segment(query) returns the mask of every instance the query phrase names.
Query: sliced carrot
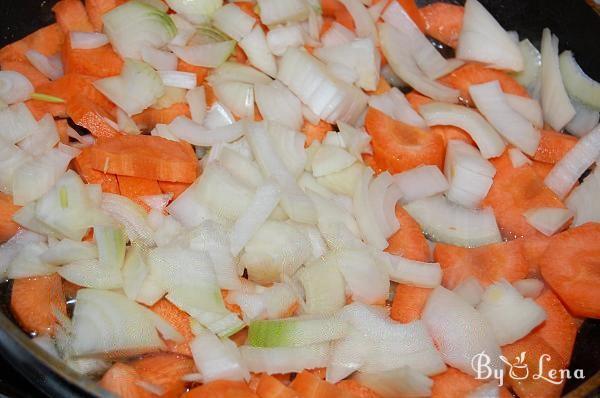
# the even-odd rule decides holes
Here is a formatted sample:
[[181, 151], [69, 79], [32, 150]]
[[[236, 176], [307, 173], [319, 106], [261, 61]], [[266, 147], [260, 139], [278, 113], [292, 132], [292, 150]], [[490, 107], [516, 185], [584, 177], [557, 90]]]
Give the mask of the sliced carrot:
[[191, 185], [187, 183], [182, 183], [163, 181], [158, 181], [159, 186], [162, 192], [166, 194], [171, 192], [173, 195], [173, 201]]
[[162, 193], [159, 185], [157, 181], [143, 178], [120, 175], [117, 175], [120, 193], [122, 195], [129, 198], [144, 208], [148, 211], [151, 210], [146, 203], [139, 199], [140, 196], [145, 196], [158, 195]]
[[0, 61], [27, 61], [25, 54], [27, 50], [32, 49], [38, 51], [47, 56], [53, 55], [59, 52], [64, 41], [65, 36], [62, 30], [58, 24], [54, 23], [38, 30], [18, 41], [12, 43], [0, 49]]
[[513, 241], [491, 244], [474, 248], [464, 248], [441, 243], [437, 244], [434, 250], [434, 260], [439, 263], [443, 270], [443, 285], [452, 290], [465, 279], [471, 276], [475, 277], [485, 286], [504, 278], [510, 282], [525, 278], [528, 273], [528, 265], [523, 254], [521, 239]]
[[53, 335], [57, 322], [54, 311], [58, 311], [66, 315], [66, 305], [63, 294], [61, 277], [57, 274], [30, 278], [15, 279], [12, 285], [10, 306], [13, 316], [24, 331], [28, 333], [45, 334]]
[[250, 389], [246, 383], [242, 382], [220, 380], [204, 384], [202, 386], [194, 388], [181, 396], [181, 398], [258, 398], [258, 396]]
[[315, 125], [311, 124], [309, 121], [305, 120], [303, 125], [300, 131], [306, 136], [305, 147], [308, 147], [315, 140], [320, 142], [325, 138], [326, 133], [333, 130], [333, 126], [330, 124], [322, 120], [319, 121], [319, 124]]
[[504, 237], [508, 239], [514, 239], [520, 237], [528, 237], [542, 234], [525, 221], [523, 213], [530, 209], [542, 207], [564, 208], [564, 204], [556, 196], [544, 183], [531, 166], [525, 165], [518, 168], [514, 168], [506, 151], [501, 157], [493, 159], [492, 162], [496, 169], [496, 173], [491, 187], [486, 198], [482, 202], [483, 207], [489, 206], [493, 208], [498, 225]]
[[309, 372], [314, 375], [318, 377], [322, 380], [325, 380], [326, 378], [326, 368], [316, 368], [307, 370]]
[[443, 83], [459, 90], [461, 98], [468, 104], [472, 103], [468, 90], [471, 85], [484, 83], [496, 80], [498, 80], [502, 89], [505, 93], [529, 97], [527, 90], [522, 86], [513, 78], [506, 73], [502, 71], [489, 68], [477, 63], [468, 63], [438, 80]]
[[429, 245], [419, 225], [402, 206], [396, 206], [396, 210], [395, 214], [400, 226], [399, 230], [394, 233], [388, 240], [388, 246], [385, 251], [395, 255], [399, 255], [412, 260], [427, 262], [431, 258]]
[[321, 1], [321, 5], [322, 15], [325, 17], [329, 17], [331, 18], [335, 17], [336, 13], [343, 5], [337, 0], [323, 0]]
[[245, 53], [242, 48], [238, 45], [235, 46], [234, 51], [230, 58], [232, 60], [236, 62], [242, 64], [246, 64], [248, 60], [248, 59]]
[[[471, 376], [464, 373], [454, 368], [449, 368], [445, 372], [432, 377], [433, 383], [431, 398], [464, 398], [471, 392], [484, 384], [484, 382], [477, 380]], [[500, 390], [500, 398], [512, 398], [512, 394], [503, 386]]]
[[119, 75], [123, 65], [123, 61], [119, 55], [115, 52], [110, 44], [100, 47], [92, 49], [73, 49], [69, 38], [67, 38], [62, 50], [62, 57], [65, 73], [70, 73], [94, 76], [100, 78]]
[[145, 130], [151, 130], [158, 124], [170, 124], [177, 116], [183, 116], [190, 117], [189, 105], [183, 103], [176, 103], [167, 108], [161, 109], [148, 108], [138, 114], [133, 116], [133, 119], [138, 127]]
[[336, 384], [337, 387], [343, 391], [353, 394], [356, 398], [381, 398], [381, 396], [366, 386], [365, 386], [354, 380], [348, 379], [350, 380], [344, 380]]
[[179, 343], [167, 340], [166, 343], [168, 351], [173, 353], [191, 356], [191, 351], [188, 343], [195, 337], [191, 329], [190, 322], [190, 316], [186, 313], [167, 300], [163, 298], [153, 305], [150, 309], [164, 319], [184, 337], [184, 342]]
[[373, 155], [365, 153], [366, 154], [362, 154], [362, 158], [364, 163], [369, 167], [374, 170], [375, 173], [378, 174], [386, 170], [385, 169], [384, 167], [378, 164], [377, 160], [375, 159]]
[[113, 174], [107, 174], [94, 169], [91, 164], [92, 156], [91, 146], [82, 149], [81, 153], [73, 160], [73, 164], [74, 168], [84, 181], [89, 184], [100, 184], [103, 192], [119, 194], [120, 192], [118, 182], [116, 176]]
[[355, 30], [355, 25], [354, 20], [352, 16], [348, 10], [340, 3], [340, 7], [335, 11], [335, 13], [334, 17], [336, 21], [337, 22], [345, 27], [350, 30], [353, 31]]
[[422, 311], [428, 299], [432, 289], [428, 288], [424, 288], [402, 284], [397, 284], [395, 293], [390, 312], [390, 317], [395, 320], [402, 323], [408, 323], [420, 319]]
[[578, 140], [576, 137], [551, 130], [541, 130], [541, 137], [539, 145], [533, 159], [539, 162], [554, 164], [560, 160], [568, 152], [574, 147]]
[[[64, 297], [66, 301], [75, 299], [77, 295], [77, 292], [83, 287], [63, 279], [62, 282], [62, 288]], [[89, 230], [93, 233], [93, 228]]]
[[52, 103], [43, 101], [35, 100], [26, 100], [25, 103], [31, 113], [38, 122], [42, 118], [47, 114], [51, 114], [54, 118], [67, 118], [68, 116], [66, 110], [66, 103]]
[[471, 145], [475, 146], [476, 144], [468, 133], [464, 130], [458, 127], [454, 126], [444, 125], [434, 126], [430, 127], [431, 132], [437, 134], [441, 136], [443, 140], [445, 145], [451, 140], [459, 140]]
[[435, 102], [430, 98], [421, 94], [416, 91], [412, 91], [406, 94], [406, 98], [412, 107], [417, 111], [418, 111], [420, 106], [426, 104], [433, 102]]
[[65, 33], [73, 31], [90, 32], [95, 31], [88, 17], [87, 12], [83, 4], [80, 0], [61, 0], [51, 9], [54, 11], [57, 22]]
[[142, 388], [139, 384], [142, 380], [138, 373], [132, 366], [122, 363], [115, 363], [103, 376], [99, 382], [100, 386], [120, 398], [151, 398], [157, 396]]
[[68, 144], [70, 140], [70, 138], [68, 134], [68, 127], [69, 129], [68, 121], [65, 119], [58, 119], [60, 120], [56, 120], [57, 131], [58, 131], [60, 142], [64, 144]]
[[260, 17], [259, 16], [256, 12], [256, 3], [252, 1], [239, 1], [241, 2], [236, 2], [236, 5], [241, 8], [244, 12], [253, 17], [259, 21], [260, 21]]
[[267, 374], [262, 374], [260, 378], [257, 386], [256, 393], [260, 398], [298, 398], [300, 397], [295, 391], [290, 388], [286, 386], [274, 377]]
[[186, 382], [180, 379], [185, 375], [196, 372], [194, 362], [191, 358], [170, 353], [158, 353], [149, 355], [135, 361], [130, 364], [141, 378], [142, 380], [158, 387], [165, 392], [159, 397], [168, 398], [178, 398], [186, 391]]
[[110, 138], [121, 134], [107, 120], [112, 120], [111, 116], [106, 110], [89, 99], [82, 96], [82, 97], [73, 98], [68, 101], [66, 110], [67, 114], [72, 120], [76, 124], [88, 130], [95, 138]]
[[570, 229], [552, 237], [546, 251], [539, 261], [542, 275], [546, 281], [557, 294], [573, 315], [584, 317], [600, 318], [600, 291], [598, 287], [600, 283], [600, 248], [598, 244], [600, 237], [600, 223], [588, 223], [578, 227]]
[[522, 246], [523, 254], [529, 267], [528, 276], [539, 276], [539, 260], [546, 250], [550, 241], [550, 237], [548, 237], [542, 234], [538, 235], [534, 235], [530, 237], [520, 239], [522, 242]]
[[348, 392], [338, 387], [323, 380], [319, 377], [308, 371], [303, 371], [297, 375], [290, 385], [290, 388], [297, 392], [301, 398], [355, 398], [354, 394]]
[[165, 181], [192, 183], [198, 175], [198, 163], [193, 147], [189, 143], [171, 141], [158, 136], [136, 135], [120, 135], [96, 143], [92, 148], [92, 165], [96, 170], [105, 171], [109, 173]]
[[452, 48], [456, 48], [462, 26], [464, 14], [464, 6], [441, 2], [436, 2], [422, 7], [419, 11], [425, 22], [425, 33], [442, 43]]
[[[211, 69], [203, 67], [189, 64], [184, 61], [180, 59], [178, 61], [177, 70], [185, 72], [195, 73], [197, 77], [197, 84], [198, 86], [202, 85]], [[235, 3], [239, 5], [241, 3]]]
[[389, 171], [395, 174], [422, 165], [436, 165], [442, 169], [445, 153], [444, 141], [440, 136], [403, 123], [393, 119], [377, 109], [369, 108], [367, 112], [365, 123], [366, 130], [371, 136], [374, 156], [379, 164], [386, 166]]
[[19, 226], [12, 219], [13, 216], [21, 207], [13, 204], [12, 196], [7, 195], [3, 193], [0, 193], [0, 243], [3, 243], [10, 239], [18, 230]]
[[330, 17], [324, 17], [323, 19], [323, 23], [320, 30], [319, 37], [322, 38], [325, 33], [330, 29], [334, 21], [334, 19]]
[[49, 82], [50, 80], [27, 61], [14, 61], [9, 60], [0, 62], [0, 68], [4, 71], [14, 71], [20, 73], [26, 77], [30, 81], [32, 85], [36, 88]]
[[90, 21], [95, 31], [100, 32], [102, 31], [103, 24], [102, 17], [104, 14], [110, 11], [125, 2], [125, 0], [85, 0], [85, 6]]
[[533, 161], [531, 165], [534, 171], [541, 179], [545, 179], [546, 175], [547, 176], [554, 166], [554, 164], [535, 161]]
[[416, 4], [415, 0], [397, 0], [398, 2], [406, 12], [408, 15], [421, 31], [424, 32], [426, 28], [426, 23], [424, 18]]
[[84, 97], [109, 112], [114, 109], [114, 104], [109, 100], [94, 87], [93, 83], [97, 78], [92, 76], [88, 76], [79, 74], [68, 73], [62, 77], [38, 88], [37, 92], [61, 98], [67, 102]]

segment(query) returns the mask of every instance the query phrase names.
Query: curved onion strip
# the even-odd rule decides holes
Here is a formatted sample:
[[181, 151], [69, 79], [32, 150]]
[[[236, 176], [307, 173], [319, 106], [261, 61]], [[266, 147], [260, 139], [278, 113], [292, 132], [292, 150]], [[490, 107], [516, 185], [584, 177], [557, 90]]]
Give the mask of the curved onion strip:
[[109, 43], [108, 36], [102, 33], [94, 32], [83, 32], [71, 31], [70, 34], [70, 38], [71, 48], [76, 49], [93, 49], [104, 46]]
[[585, 73], [577, 63], [571, 51], [566, 51], [561, 54], [559, 59], [560, 65], [560, 70], [565, 87], [570, 96], [580, 101], [584, 104], [594, 108], [600, 111], [600, 83], [594, 80], [587, 75]]

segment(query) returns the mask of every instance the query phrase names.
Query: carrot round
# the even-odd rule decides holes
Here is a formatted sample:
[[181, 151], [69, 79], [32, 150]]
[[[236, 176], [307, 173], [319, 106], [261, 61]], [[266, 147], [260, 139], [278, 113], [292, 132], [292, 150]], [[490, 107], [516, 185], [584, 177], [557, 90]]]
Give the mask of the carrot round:
[[312, 125], [309, 121], [305, 120], [303, 125], [300, 131], [306, 136], [305, 147], [309, 147], [314, 140], [321, 142], [324, 138], [327, 132], [334, 130], [332, 125], [322, 120], [321, 119], [317, 125]]
[[391, 173], [397, 173], [408, 170], [421, 165], [436, 165], [441, 168], [444, 160], [445, 150], [443, 139], [438, 135], [395, 120], [378, 110], [370, 107], [367, 112], [365, 123], [366, 130], [371, 136], [374, 156], [378, 163], [386, 167]]
[[299, 395], [295, 391], [290, 388], [286, 386], [273, 376], [266, 374], [262, 374], [258, 382], [256, 393], [260, 398], [299, 398]]
[[341, 390], [353, 394], [357, 398], [381, 398], [381, 396], [369, 388], [361, 384], [355, 380], [343, 380], [335, 385]]
[[470, 276], [477, 278], [483, 285], [488, 285], [503, 278], [510, 282], [525, 278], [528, 273], [528, 265], [522, 251], [522, 243], [520, 240], [491, 244], [475, 248], [465, 248], [439, 243], [435, 246], [434, 258], [441, 266], [443, 270], [443, 285], [451, 290]]
[[54, 11], [57, 22], [65, 33], [73, 31], [88, 32], [95, 31], [88, 17], [87, 12], [83, 4], [80, 0], [61, 0], [51, 9]]
[[568, 152], [574, 147], [578, 140], [576, 137], [550, 130], [541, 130], [541, 137], [540, 142], [533, 159], [539, 162], [554, 164], [560, 160]]
[[408, 323], [420, 319], [422, 311], [428, 299], [432, 289], [428, 288], [424, 288], [402, 284], [397, 284], [395, 293], [390, 312], [390, 317], [395, 320], [402, 323]]
[[3, 243], [10, 239], [18, 230], [19, 226], [12, 219], [13, 215], [20, 209], [20, 206], [14, 205], [12, 200], [12, 196], [0, 193], [0, 243]]
[[396, 206], [396, 210], [395, 214], [400, 226], [399, 230], [394, 233], [388, 240], [388, 246], [385, 251], [397, 255], [413, 260], [425, 262], [429, 261], [431, 257], [428, 243], [419, 225], [408, 213], [402, 206]]
[[190, 316], [186, 313], [167, 300], [163, 298], [153, 305], [150, 309], [164, 319], [184, 337], [184, 342], [179, 343], [168, 340], [166, 342], [167, 350], [170, 352], [183, 355], [191, 356], [191, 351], [188, 343], [194, 339], [194, 335], [191, 329], [190, 322]]
[[464, 12], [464, 6], [441, 2], [436, 2], [422, 7], [419, 11], [425, 23], [425, 33], [442, 43], [452, 48], [456, 48], [463, 22]]
[[384, 171], [385, 171], [385, 167], [384, 167], [377, 162], [373, 155], [365, 153], [366, 154], [362, 154], [362, 157], [364, 164], [374, 170], [375, 173], [378, 174]]
[[204, 385], [194, 388], [181, 396], [181, 398], [258, 398], [258, 396], [250, 389], [246, 383], [242, 382], [228, 381], [220, 380], [204, 384]]
[[531, 165], [531, 166], [534, 171], [541, 179], [545, 179], [546, 175], [547, 176], [554, 166], [554, 164], [550, 163], [546, 163], [537, 161], [533, 161]]
[[54, 314], [55, 310], [66, 315], [66, 305], [62, 289], [62, 283], [61, 278], [57, 273], [52, 275], [28, 278], [15, 279], [12, 284], [10, 307], [13, 315], [18, 323], [26, 333], [48, 334], [53, 335], [57, 324], [57, 320]]
[[148, 398], [156, 396], [145, 390], [138, 384], [141, 380], [141, 378], [134, 368], [129, 365], [122, 363], [115, 363], [103, 376], [99, 382], [100, 386], [120, 398]]
[[583, 317], [600, 318], [600, 292], [598, 288], [600, 284], [600, 274], [598, 266], [600, 262], [600, 248], [598, 244], [600, 237], [600, 223], [588, 223], [578, 227], [568, 230], [552, 237], [545, 253], [540, 260], [540, 267], [543, 278], [557, 294], [574, 315]]

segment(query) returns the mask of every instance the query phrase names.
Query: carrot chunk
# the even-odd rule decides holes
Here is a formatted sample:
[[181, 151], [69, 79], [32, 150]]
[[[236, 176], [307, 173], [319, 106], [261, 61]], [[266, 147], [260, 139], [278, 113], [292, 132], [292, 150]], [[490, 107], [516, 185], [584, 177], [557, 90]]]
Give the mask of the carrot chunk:
[[148, 108], [138, 114], [133, 116], [134, 121], [139, 128], [146, 130], [151, 130], [158, 124], [170, 124], [177, 116], [183, 116], [190, 117], [189, 105], [183, 103], [176, 103], [167, 108], [161, 109]]
[[415, 1], [416, 0], [397, 0], [398, 2], [406, 12], [408, 15], [421, 31], [424, 32], [426, 28], [426, 22]]
[[348, 392], [336, 386], [325, 381], [308, 371], [303, 371], [297, 375], [290, 385], [290, 388], [297, 392], [301, 398], [353, 398], [354, 394]]
[[353, 32], [355, 29], [355, 25], [354, 20], [352, 16], [348, 10], [340, 2], [340, 6], [336, 9], [334, 17], [337, 22], [345, 27]]
[[306, 136], [305, 147], [309, 147], [314, 140], [321, 142], [324, 138], [327, 133], [328, 132], [333, 130], [333, 126], [330, 124], [322, 120], [321, 119], [317, 125], [312, 125], [309, 121], [305, 120], [303, 125], [300, 131]]
[[77, 98], [72, 98], [67, 104], [66, 111], [68, 116], [72, 119], [74, 123], [88, 130], [95, 138], [109, 138], [121, 134], [107, 120], [112, 120], [110, 114], [103, 108], [89, 99], [84, 97], [79, 97]]
[[[448, 370], [438, 375], [432, 377], [433, 381], [432, 393], [431, 398], [463, 398], [469, 395], [471, 392], [484, 384], [484, 382], [476, 379], [454, 368], [448, 368]], [[512, 398], [512, 394], [503, 386], [500, 390], [500, 398]]]
[[182, 398], [258, 398], [258, 396], [250, 389], [246, 383], [242, 382], [220, 380], [204, 384], [203, 385], [192, 389], [180, 397]]
[[390, 317], [395, 320], [402, 323], [408, 323], [420, 319], [422, 311], [432, 290], [429, 288], [424, 288], [402, 284], [397, 284], [395, 293], [390, 313]]
[[146, 203], [139, 199], [140, 196], [145, 196], [158, 195], [162, 193], [159, 185], [156, 180], [120, 175], [118, 175], [117, 178], [119, 186], [120, 194], [129, 198], [144, 208], [148, 211], [151, 210]]
[[94, 76], [100, 78], [119, 75], [123, 65], [123, 61], [117, 53], [115, 52], [110, 44], [100, 47], [92, 49], [75, 49], [71, 47], [71, 42], [67, 37], [62, 53], [62, 57], [65, 73], [70, 73]]
[[427, 262], [431, 258], [429, 246], [420, 226], [408, 213], [403, 207], [398, 205], [395, 212], [396, 217], [400, 224], [400, 228], [388, 240], [388, 246], [385, 251], [395, 255], [418, 261]]
[[168, 351], [174, 353], [184, 355], [191, 356], [191, 351], [188, 343], [194, 339], [194, 335], [191, 329], [190, 322], [190, 316], [186, 313], [167, 300], [163, 298], [153, 305], [150, 309], [164, 319], [184, 337], [185, 341], [180, 343], [168, 340], [165, 342], [167, 346]]
[[54, 55], [60, 51], [64, 42], [65, 36], [60, 26], [56, 22], [38, 30], [18, 41], [12, 43], [0, 49], [0, 61], [19, 61], [21, 62], [28, 61], [24, 54], [30, 49], [38, 51], [47, 56]]
[[440, 136], [403, 123], [395, 120], [378, 110], [370, 107], [367, 112], [365, 124], [366, 130], [371, 136], [374, 156], [378, 163], [386, 167], [391, 173], [397, 173], [408, 170], [421, 165], [436, 165], [442, 169], [445, 153], [444, 141]]
[[73, 160], [73, 165], [75, 170], [87, 184], [100, 184], [103, 192], [119, 194], [120, 192], [118, 182], [116, 176], [113, 174], [107, 174], [94, 169], [91, 164], [92, 156], [92, 151], [90, 146], [82, 149], [81, 153]]
[[57, 320], [54, 314], [55, 310], [66, 315], [66, 305], [63, 294], [61, 277], [57, 273], [52, 275], [29, 278], [14, 279], [12, 287], [10, 307], [13, 315], [18, 323], [26, 333], [47, 334], [53, 335], [57, 324]]
[[57, 22], [65, 33], [73, 31], [88, 32], [95, 31], [89, 19], [85, 8], [83, 4], [80, 0], [61, 0], [51, 9], [54, 11]]
[[119, 398], [148, 398], [155, 397], [155, 395], [144, 389], [139, 385], [141, 378], [134, 368], [124, 363], [115, 363], [103, 376], [99, 382], [99, 385]]
[[422, 7], [419, 11], [425, 23], [425, 33], [442, 43], [453, 48], [457, 47], [459, 35], [462, 28], [464, 13], [464, 6], [441, 2], [436, 2]]
[[533, 159], [539, 162], [554, 164], [560, 160], [568, 152], [574, 147], [578, 140], [576, 137], [550, 130], [541, 130], [541, 137], [540, 142]]
[[0, 244], [5, 242], [11, 238], [17, 231], [19, 227], [12, 219], [13, 216], [21, 207], [13, 204], [12, 196], [0, 193]]
[[127, 0], [85, 0], [85, 7], [90, 21], [95, 31], [100, 32], [102, 31], [103, 24], [102, 17], [104, 14], [110, 11], [123, 3]]
[[435, 261], [439, 263], [443, 270], [443, 285], [451, 290], [470, 276], [477, 278], [483, 285], [488, 285], [503, 278], [510, 282], [525, 278], [528, 273], [528, 265], [523, 254], [522, 243], [519, 239], [513, 241], [491, 244], [475, 248], [465, 248], [439, 243], [435, 246], [434, 255]]
[[528, 264], [529, 269], [528, 273], [530, 276], [534, 276], [539, 275], [539, 260], [546, 250], [550, 241], [550, 237], [548, 237], [542, 234], [535, 235], [526, 238], [522, 238], [522, 244], [523, 254]]
[[164, 392], [160, 397], [180, 397], [184, 392], [186, 388], [186, 382], [181, 380], [182, 376], [195, 372], [195, 365], [191, 358], [170, 353], [156, 353], [141, 358], [131, 363], [131, 365], [135, 370], [141, 379], [158, 387]]
[[360, 398], [381, 398], [381, 396], [369, 388], [352, 379], [344, 380], [336, 384], [337, 387], [343, 391], [350, 393], [352, 393], [355, 397]]
[[299, 395], [295, 391], [290, 388], [286, 386], [280, 381], [276, 378], [270, 375], [266, 374], [262, 374], [258, 382], [256, 393], [260, 398], [299, 398]]
[[598, 288], [600, 281], [600, 248], [598, 244], [600, 237], [600, 223], [588, 223], [553, 236], [550, 240], [548, 248], [539, 261], [542, 275], [545, 280], [561, 299], [569, 310], [576, 316], [596, 318], [600, 318], [600, 292]]

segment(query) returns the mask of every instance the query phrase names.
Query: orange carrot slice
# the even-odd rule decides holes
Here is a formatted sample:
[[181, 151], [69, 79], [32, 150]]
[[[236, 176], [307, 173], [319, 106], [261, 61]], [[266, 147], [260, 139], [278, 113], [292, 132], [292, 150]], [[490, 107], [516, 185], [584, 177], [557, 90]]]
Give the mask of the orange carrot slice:
[[165, 392], [160, 397], [180, 397], [184, 392], [186, 388], [186, 382], [180, 379], [185, 375], [196, 372], [194, 362], [191, 358], [170, 353], [158, 353], [146, 356], [131, 363], [133, 368], [141, 378], [141, 379], [158, 387]]
[[309, 121], [305, 120], [303, 125], [300, 131], [306, 136], [305, 147], [308, 147], [315, 140], [320, 142], [325, 138], [326, 133], [333, 130], [333, 126], [330, 124], [322, 120], [319, 121], [319, 124], [315, 125], [311, 124]]
[[65, 73], [72, 73], [93, 76], [100, 78], [119, 75], [123, 65], [123, 61], [120, 57], [109, 44], [95, 49], [72, 49], [70, 40], [67, 37], [62, 53], [62, 57]]
[[21, 207], [13, 204], [12, 196], [7, 195], [3, 193], [0, 193], [0, 244], [5, 242], [15, 235], [18, 230], [19, 226], [12, 219], [13, 216]]
[[158, 124], [170, 124], [177, 116], [183, 116], [190, 117], [189, 105], [183, 103], [176, 103], [167, 108], [161, 109], [148, 108], [138, 114], [133, 116], [133, 119], [138, 127], [145, 130], [151, 130]]
[[523, 254], [525, 258], [529, 268], [528, 275], [533, 276], [539, 275], [539, 260], [546, 250], [550, 241], [550, 237], [544, 235], [540, 234], [538, 235], [534, 235], [530, 237], [525, 238], [521, 238]]
[[528, 265], [523, 254], [521, 240], [491, 244], [475, 248], [465, 248], [439, 243], [435, 246], [434, 258], [441, 266], [443, 270], [443, 285], [451, 290], [465, 279], [471, 276], [475, 277], [484, 285], [488, 285], [503, 278], [510, 282], [525, 278], [528, 272]]
[[57, 22], [65, 33], [73, 31], [90, 32], [95, 31], [89, 19], [85, 8], [83, 4], [80, 0], [61, 0], [51, 9], [54, 11]]
[[531, 165], [534, 171], [541, 179], [545, 179], [545, 178], [549, 173], [554, 166], [554, 164], [535, 161], [533, 161]]
[[347, 9], [340, 2], [340, 6], [336, 9], [334, 17], [337, 22], [345, 27], [350, 30], [354, 32], [355, 26], [354, 19]]
[[389, 171], [395, 174], [422, 165], [436, 165], [441, 168], [443, 164], [445, 148], [443, 140], [440, 136], [403, 123], [395, 120], [378, 110], [370, 107], [367, 112], [365, 124], [366, 130], [371, 136], [374, 156], [381, 165], [385, 165]]
[[67, 120], [65, 119], [58, 119], [60, 120], [56, 120], [57, 131], [58, 131], [60, 142], [64, 144], [68, 144], [70, 140], [70, 138], [68, 135], [68, 130], [69, 126]]
[[482, 382], [475, 379], [473, 377], [454, 368], [449, 368], [445, 372], [432, 377], [433, 381], [432, 394], [432, 398], [463, 398], [467, 396], [469, 392], [470, 392], [483, 384]]
[[449, 3], [437, 2], [420, 8], [420, 13], [425, 22], [425, 33], [442, 43], [452, 48], [456, 48], [462, 26], [464, 14], [464, 7], [462, 6]]
[[[76, 298], [77, 294], [77, 292], [83, 287], [63, 279], [62, 282], [62, 288], [64, 297], [66, 301], [71, 300]], [[92, 233], [93, 233], [93, 229], [88, 230]]]
[[173, 201], [191, 185], [187, 183], [182, 183], [163, 181], [158, 181], [159, 186], [163, 194], [167, 194], [169, 193], [173, 194]]
[[399, 255], [406, 258], [418, 261], [427, 262], [431, 258], [429, 246], [425, 237], [419, 225], [408, 213], [402, 206], [396, 206], [396, 217], [401, 227], [388, 240], [388, 246], [385, 251], [395, 255]]
[[[177, 70], [185, 72], [195, 73], [197, 77], [197, 86], [201, 86], [211, 69], [199, 66], [195, 66], [187, 63], [180, 59], [178, 61]], [[240, 3], [235, 3], [238, 4]]]
[[100, 386], [120, 398], [148, 398], [155, 397], [157, 396], [144, 389], [139, 384], [141, 378], [134, 368], [123, 363], [115, 363], [103, 376], [99, 382]]
[[34, 117], [38, 121], [42, 118], [47, 114], [51, 114], [54, 118], [67, 118], [66, 105], [65, 103], [52, 103], [43, 101], [35, 100], [28, 100], [24, 102]]
[[568, 230], [552, 237], [545, 253], [539, 261], [542, 275], [547, 282], [574, 315], [584, 317], [600, 318], [600, 292], [597, 287], [600, 282], [600, 274], [598, 266], [600, 262], [600, 248], [597, 243], [600, 238], [600, 223], [588, 223]]
[[295, 391], [290, 388], [286, 386], [273, 376], [266, 374], [262, 374], [258, 382], [256, 393], [260, 398], [299, 398], [299, 395]]
[[98, 78], [90, 76], [68, 73], [62, 77], [38, 88], [37, 92], [61, 98], [68, 103], [75, 99], [85, 98], [107, 111], [114, 109], [114, 104], [109, 100], [94, 87], [93, 82]]
[[198, 175], [198, 162], [194, 151], [191, 145], [187, 143], [171, 141], [158, 136], [136, 135], [120, 135], [96, 143], [92, 148], [92, 168], [109, 173], [165, 181], [192, 183]]
[[423, 105], [433, 102], [434, 101], [430, 98], [419, 93], [415, 91], [412, 91], [406, 94], [406, 98], [414, 110], [418, 111], [420, 106]]
[[560, 160], [568, 152], [574, 147], [578, 140], [576, 137], [550, 130], [541, 130], [541, 137], [539, 145], [533, 159], [539, 162], [554, 164]]
[[111, 116], [106, 110], [89, 99], [84, 97], [77, 97], [69, 100], [66, 109], [67, 115], [72, 119], [74, 123], [90, 131], [93, 136], [97, 138], [110, 138], [121, 134], [107, 120], [112, 120]]
[[395, 320], [402, 323], [408, 323], [420, 319], [422, 311], [432, 290], [429, 288], [424, 288], [402, 284], [397, 284], [395, 293], [390, 312], [390, 317]]
[[47, 334], [53, 335], [57, 322], [54, 312], [56, 310], [66, 315], [66, 305], [63, 294], [61, 277], [57, 274], [30, 278], [15, 279], [12, 284], [10, 307], [13, 315], [18, 323], [26, 333]]
[[381, 398], [381, 396], [369, 388], [361, 384], [355, 380], [343, 380], [335, 385], [341, 390], [352, 394], [358, 398]]
[[323, 380], [319, 377], [308, 371], [303, 371], [297, 375], [290, 385], [290, 388], [297, 392], [301, 398], [351, 398], [355, 395], [339, 388], [338, 387]]
[[113, 174], [106, 174], [93, 168], [91, 162], [92, 158], [91, 147], [87, 147], [82, 149], [81, 153], [73, 160], [73, 164], [74, 168], [84, 181], [89, 184], [100, 184], [103, 192], [119, 194], [120, 192], [118, 182], [116, 176]]
[[440, 82], [460, 90], [460, 95], [463, 100], [471, 105], [472, 101], [468, 90], [471, 85], [484, 83], [496, 80], [498, 80], [502, 89], [505, 93], [529, 97], [527, 90], [522, 86], [513, 78], [506, 73], [502, 71], [489, 68], [477, 63], [468, 63], [455, 70], [451, 73], [441, 78]]
[[26, 77], [30, 81], [34, 88], [36, 88], [42, 85], [47, 84], [50, 80], [27, 61], [16, 61], [8, 60], [0, 63], [0, 70], [13, 71], [20, 73]]
[[100, 32], [102, 31], [103, 24], [102, 17], [103, 15], [125, 2], [125, 0], [85, 0], [85, 7], [90, 21], [95, 31]]
[[191, 356], [191, 351], [188, 343], [195, 337], [191, 329], [190, 322], [190, 316], [167, 300], [163, 298], [153, 305], [150, 309], [164, 319], [184, 337], [184, 342], [179, 343], [167, 340], [166, 343], [168, 352], [184, 355]]
[[247, 384], [243, 382], [239, 382], [219, 380], [205, 384], [199, 387], [194, 388], [181, 396], [181, 398], [258, 398], [258, 396], [249, 388]]
[[18, 41], [12, 43], [0, 49], [0, 61], [27, 61], [25, 54], [27, 50], [32, 49], [38, 51], [47, 56], [53, 55], [61, 50], [65, 36], [60, 26], [56, 22], [38, 30]]
[[385, 171], [385, 167], [381, 166], [374, 157], [373, 155], [365, 153], [366, 154], [362, 154], [363, 162], [369, 167], [374, 170], [375, 173], [378, 174], [384, 171]]
[[533, 208], [546, 207], [565, 208], [563, 204], [550, 189], [546, 187], [543, 181], [530, 165], [525, 165], [514, 169], [506, 151], [501, 157], [491, 160], [497, 171], [487, 196], [482, 203], [483, 207], [489, 206], [493, 208], [498, 225], [504, 237], [510, 239], [521, 237], [528, 237], [541, 234], [526, 222], [523, 212]]
[[146, 203], [139, 199], [140, 196], [145, 196], [158, 195], [162, 193], [159, 185], [157, 181], [143, 178], [120, 175], [117, 175], [117, 178], [119, 186], [120, 194], [129, 198], [144, 208], [148, 211], [151, 210]]
[[340, 4], [338, 0], [322, 0], [321, 3], [322, 15], [325, 17], [335, 17], [336, 13], [340, 8], [341, 7], [343, 7], [341, 3]]

